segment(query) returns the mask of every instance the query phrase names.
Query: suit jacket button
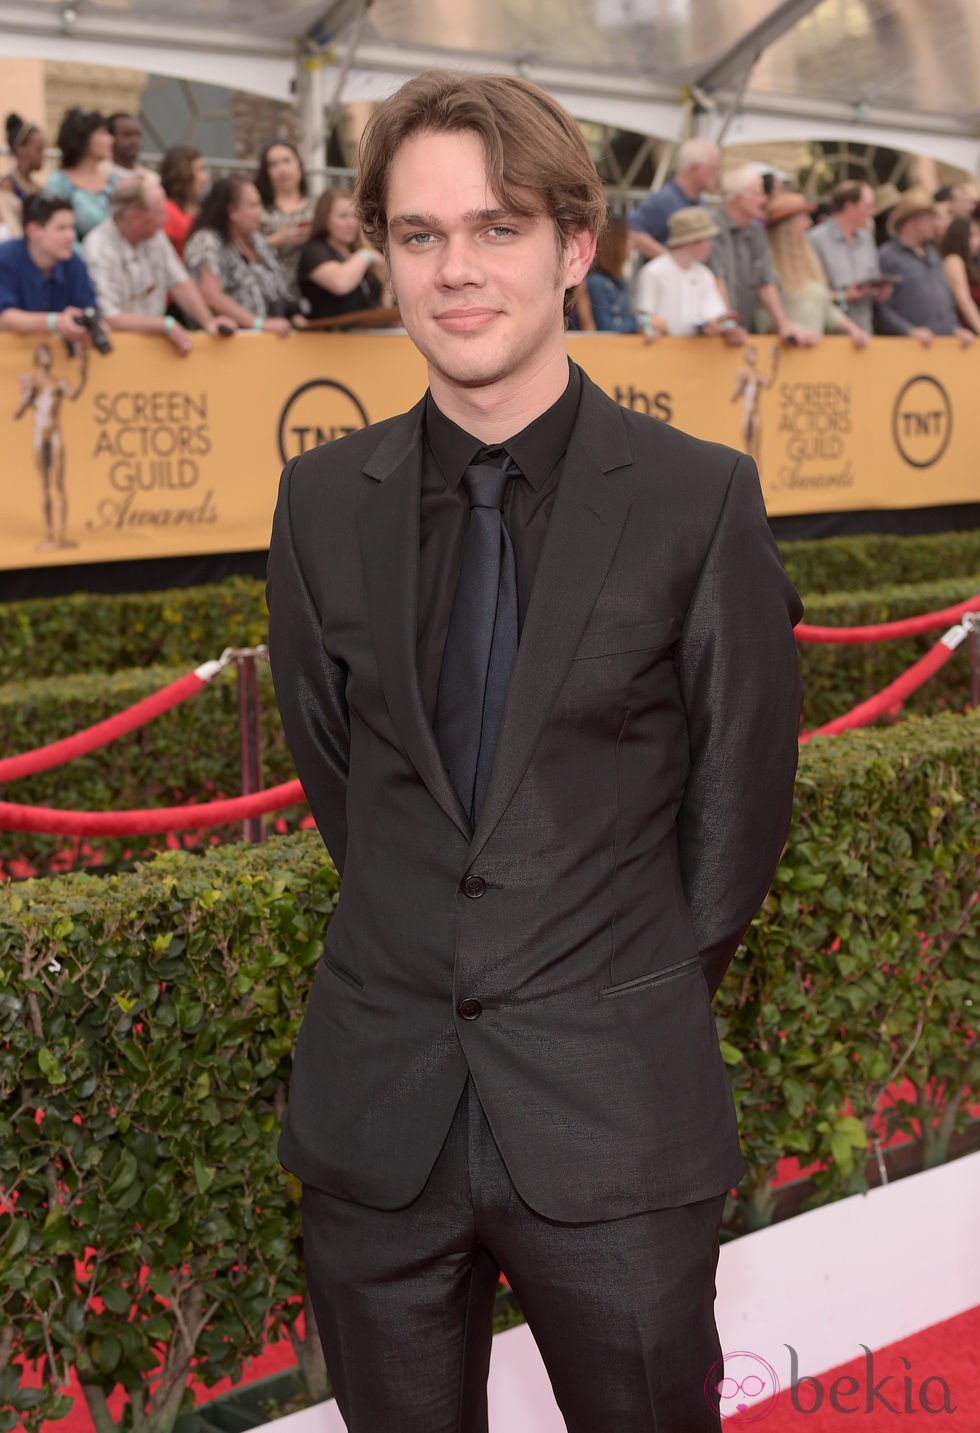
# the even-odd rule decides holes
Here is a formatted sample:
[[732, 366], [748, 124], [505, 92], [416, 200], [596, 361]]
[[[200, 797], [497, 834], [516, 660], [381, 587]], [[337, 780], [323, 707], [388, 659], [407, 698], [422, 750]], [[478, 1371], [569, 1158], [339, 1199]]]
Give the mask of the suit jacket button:
[[471, 899], [477, 899], [483, 896], [487, 888], [486, 882], [482, 877], [475, 875], [468, 875], [463, 882], [463, 890], [465, 895]]
[[457, 1007], [459, 1015], [464, 1019], [469, 1020], [478, 1019], [484, 1010], [480, 1001], [474, 998], [468, 998], [461, 1001]]

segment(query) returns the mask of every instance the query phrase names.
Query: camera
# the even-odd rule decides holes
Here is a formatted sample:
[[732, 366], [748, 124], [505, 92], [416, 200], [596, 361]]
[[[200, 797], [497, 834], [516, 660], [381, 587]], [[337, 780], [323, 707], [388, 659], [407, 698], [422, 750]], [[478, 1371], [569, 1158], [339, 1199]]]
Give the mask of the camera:
[[106, 355], [112, 351], [112, 345], [97, 309], [93, 307], [87, 307], [78, 316], [76, 321], [88, 330], [94, 346], [101, 354]]
[[268, 303], [266, 313], [268, 317], [283, 317], [291, 320], [299, 314], [308, 315], [311, 307], [309, 301], [304, 298], [299, 300], [289, 299], [274, 299]]

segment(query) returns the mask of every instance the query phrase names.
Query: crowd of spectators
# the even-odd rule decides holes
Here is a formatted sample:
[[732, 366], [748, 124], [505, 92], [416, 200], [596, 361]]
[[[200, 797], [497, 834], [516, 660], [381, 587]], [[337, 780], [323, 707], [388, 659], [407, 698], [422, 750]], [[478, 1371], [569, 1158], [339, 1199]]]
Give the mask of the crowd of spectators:
[[388, 301], [382, 255], [361, 242], [350, 195], [335, 189], [315, 198], [295, 146], [280, 139], [263, 148], [254, 177], [211, 177], [200, 150], [183, 144], [165, 151], [158, 172], [141, 162], [142, 128], [137, 116], [121, 112], [107, 116], [77, 107], [65, 113], [56, 138], [60, 162], [41, 184], [47, 139], [40, 127], [14, 113], [5, 120], [10, 170], [0, 181], [0, 330], [57, 333], [82, 348], [113, 330], [161, 335], [182, 355], [192, 351], [194, 330], [218, 336], [244, 329], [286, 337], [312, 320], [345, 318]]
[[720, 336], [729, 344], [744, 345], [751, 333], [773, 333], [786, 343], [813, 347], [827, 334], [846, 335], [857, 349], [866, 347], [874, 334], [910, 337], [927, 346], [939, 335], [955, 335], [967, 346], [980, 331], [980, 187], [965, 182], [931, 193], [919, 186], [901, 192], [893, 185], [844, 179], [818, 204], [789, 187], [780, 172], [757, 163], [723, 171], [719, 151], [704, 139], [691, 139], [680, 146], [674, 173], [621, 219], [611, 217], [608, 241], [600, 241], [594, 268], [577, 299], [577, 326], [605, 331]]
[[[107, 116], [77, 107], [65, 112], [56, 138], [61, 161], [42, 183], [47, 138], [39, 126], [15, 113], [5, 119], [10, 168], [0, 181], [0, 330], [58, 333], [85, 346], [94, 332], [85, 311], [96, 310], [107, 329], [162, 335], [181, 354], [191, 351], [195, 329], [214, 335], [242, 329], [285, 337], [310, 322], [334, 323], [391, 304], [383, 255], [362, 240], [350, 194], [335, 188], [314, 196], [296, 147], [282, 138], [264, 145], [254, 175], [212, 178], [200, 150], [183, 144], [165, 151], [157, 173], [141, 162], [142, 129], [138, 117], [122, 112]], [[826, 334], [844, 334], [860, 349], [876, 334], [910, 337], [927, 346], [940, 335], [957, 335], [966, 346], [980, 333], [980, 188], [964, 181], [934, 193], [845, 179], [818, 206], [783, 184], [786, 177], [759, 164], [724, 170], [717, 146], [694, 137], [679, 146], [674, 172], [624, 218], [610, 212], [588, 280], [580, 286], [573, 320], [579, 328], [625, 333], [716, 336], [741, 346], [751, 333], [772, 333], [788, 344], [815, 345]]]

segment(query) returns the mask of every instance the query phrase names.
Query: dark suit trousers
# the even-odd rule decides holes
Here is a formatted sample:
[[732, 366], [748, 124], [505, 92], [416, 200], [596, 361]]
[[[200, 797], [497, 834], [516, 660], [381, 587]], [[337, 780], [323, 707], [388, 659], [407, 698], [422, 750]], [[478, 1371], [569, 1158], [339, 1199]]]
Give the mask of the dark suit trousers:
[[501, 1268], [512, 1285], [542, 1354], [569, 1433], [719, 1433], [719, 1417], [704, 1395], [705, 1381], [722, 1357], [712, 1311], [723, 1197], [602, 1223], [562, 1224], [537, 1215], [517, 1194], [498, 1150], [472, 1082], [468, 1082], [442, 1151], [421, 1194], [408, 1207], [390, 1212], [362, 1206], [304, 1187], [304, 1245], [307, 1276], [327, 1365], [350, 1433], [487, 1433], [486, 1387], [495, 1289]]

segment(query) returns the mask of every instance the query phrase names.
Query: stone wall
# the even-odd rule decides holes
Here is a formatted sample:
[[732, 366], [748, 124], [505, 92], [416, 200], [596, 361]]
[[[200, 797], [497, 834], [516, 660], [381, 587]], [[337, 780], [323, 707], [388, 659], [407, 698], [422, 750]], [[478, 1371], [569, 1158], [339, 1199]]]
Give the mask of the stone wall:
[[105, 66], [48, 60], [44, 66], [46, 111], [45, 123], [50, 145], [55, 144], [61, 120], [67, 108], [78, 107], [99, 111], [106, 115], [116, 112], [128, 112], [138, 114], [147, 76], [141, 71]]

